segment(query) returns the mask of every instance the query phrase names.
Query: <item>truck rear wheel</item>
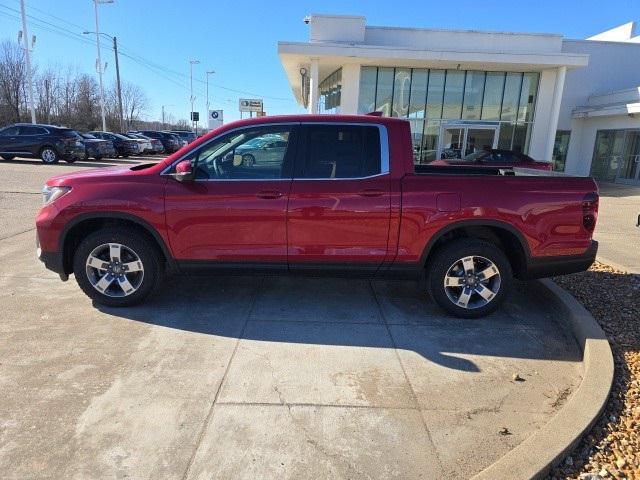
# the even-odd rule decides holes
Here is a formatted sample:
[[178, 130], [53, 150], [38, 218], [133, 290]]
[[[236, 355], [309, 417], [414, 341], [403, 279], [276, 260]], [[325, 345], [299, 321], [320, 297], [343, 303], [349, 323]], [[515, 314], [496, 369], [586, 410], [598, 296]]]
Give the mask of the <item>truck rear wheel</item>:
[[153, 292], [160, 283], [162, 271], [158, 252], [149, 240], [134, 230], [118, 228], [105, 228], [89, 235], [79, 245], [74, 256], [73, 269], [76, 280], [83, 291], [96, 302], [104, 305], [118, 307], [130, 306], [140, 303]]
[[496, 310], [505, 299], [513, 281], [511, 265], [503, 251], [492, 243], [478, 239], [463, 238], [450, 242], [435, 253], [428, 266], [427, 283], [431, 296], [439, 306], [452, 315], [463, 318], [478, 318], [489, 314]]

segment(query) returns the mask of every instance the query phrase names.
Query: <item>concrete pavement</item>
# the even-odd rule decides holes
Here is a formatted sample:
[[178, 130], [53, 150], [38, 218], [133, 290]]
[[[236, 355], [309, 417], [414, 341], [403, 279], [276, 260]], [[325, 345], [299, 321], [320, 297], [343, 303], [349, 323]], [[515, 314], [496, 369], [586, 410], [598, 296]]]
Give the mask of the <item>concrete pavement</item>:
[[635, 187], [604, 183], [600, 183], [600, 201], [598, 221], [595, 232], [595, 239], [599, 241], [598, 259], [613, 266], [632, 273], [640, 274], [640, 228], [636, 226], [640, 212], [640, 187]]
[[148, 304], [124, 310], [93, 306], [72, 280], [64, 284], [35, 259], [33, 231], [20, 232], [32, 225], [42, 178], [67, 167], [10, 163], [0, 165], [16, 184], [1, 189], [0, 207], [16, 219], [0, 239], [0, 339], [0, 470], [5, 478], [190, 478], [466, 478], [483, 470], [547, 424], [582, 383], [582, 355], [578, 345], [557, 322], [557, 313], [522, 284], [499, 312], [482, 320], [464, 321], [443, 316], [414, 283], [356, 280], [251, 277], [172, 277]]

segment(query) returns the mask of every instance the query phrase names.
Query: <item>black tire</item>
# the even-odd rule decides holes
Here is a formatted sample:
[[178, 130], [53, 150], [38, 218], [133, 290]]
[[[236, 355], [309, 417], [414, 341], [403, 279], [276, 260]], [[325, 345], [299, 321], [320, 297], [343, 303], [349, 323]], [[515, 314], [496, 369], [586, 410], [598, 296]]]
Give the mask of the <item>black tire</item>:
[[47, 146], [40, 149], [39, 155], [43, 163], [50, 164], [54, 164], [58, 163], [60, 158], [56, 150], [52, 147]]
[[2, 155], [2, 159], [3, 159], [7, 161], [13, 160], [16, 157], [13, 155]]
[[[496, 245], [484, 240], [464, 238], [450, 242], [434, 253], [427, 266], [427, 287], [432, 298], [443, 310], [455, 316], [463, 318], [478, 318], [489, 314], [495, 311], [505, 299], [513, 283], [513, 277], [511, 265], [504, 252]], [[461, 277], [461, 282], [470, 282], [463, 286], [445, 286], [445, 279], [450, 272], [453, 276], [464, 275], [462, 260], [473, 256], [472, 261], [475, 268], [475, 272], [484, 270], [492, 264], [499, 272], [491, 272], [492, 277], [483, 280], [484, 276], [472, 274], [468, 279]], [[455, 298], [459, 301], [467, 300], [467, 307], [461, 306], [465, 303], [456, 303]], [[479, 291], [490, 297], [486, 299], [477, 292]], [[470, 294], [469, 298], [462, 299], [463, 294]]]
[[63, 159], [66, 161], [64, 162], [69, 163], [73, 163], [77, 161], [79, 159], [76, 157], [68, 157]]
[[245, 167], [252, 167], [255, 163], [255, 158], [252, 154], [246, 154], [242, 156], [242, 165]]
[[[87, 296], [99, 304], [115, 307], [123, 307], [132, 306], [140, 303], [156, 290], [161, 281], [163, 272], [161, 259], [159, 251], [147, 237], [132, 229], [124, 228], [104, 228], [89, 235], [81, 242], [74, 253], [73, 264], [73, 270], [77, 283]], [[138, 256], [143, 268], [141, 281], [134, 292], [125, 296], [111, 296], [97, 290], [93, 285], [90, 279], [86, 262], [94, 250], [103, 244], [118, 243], [134, 252]], [[121, 261], [126, 262], [125, 257]]]
[[94, 160], [99, 161], [103, 159], [104, 157], [100, 155], [98, 155], [94, 157]]
[[121, 156], [121, 157], [126, 159], [127, 158], [129, 157], [129, 154], [124, 154], [122, 155]]

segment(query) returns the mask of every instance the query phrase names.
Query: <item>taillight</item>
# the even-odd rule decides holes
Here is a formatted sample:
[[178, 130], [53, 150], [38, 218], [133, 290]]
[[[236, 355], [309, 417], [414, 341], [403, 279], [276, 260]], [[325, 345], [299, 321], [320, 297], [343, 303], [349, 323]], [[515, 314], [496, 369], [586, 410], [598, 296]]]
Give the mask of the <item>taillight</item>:
[[597, 217], [599, 200], [598, 194], [596, 192], [592, 192], [585, 195], [582, 201], [582, 212], [583, 224], [584, 228], [588, 231], [592, 231], [595, 229]]

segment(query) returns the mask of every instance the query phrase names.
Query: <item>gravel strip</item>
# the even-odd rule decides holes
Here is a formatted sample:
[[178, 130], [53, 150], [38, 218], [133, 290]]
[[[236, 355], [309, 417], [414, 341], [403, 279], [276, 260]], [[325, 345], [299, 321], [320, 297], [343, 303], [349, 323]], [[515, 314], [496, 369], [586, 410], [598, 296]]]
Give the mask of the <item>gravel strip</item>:
[[610, 343], [615, 363], [615, 376], [611, 393], [602, 417], [569, 456], [551, 472], [549, 479], [640, 479], [640, 276], [632, 275], [597, 262], [586, 272], [554, 278], [557, 284], [569, 292], [589, 310], [606, 334]]

